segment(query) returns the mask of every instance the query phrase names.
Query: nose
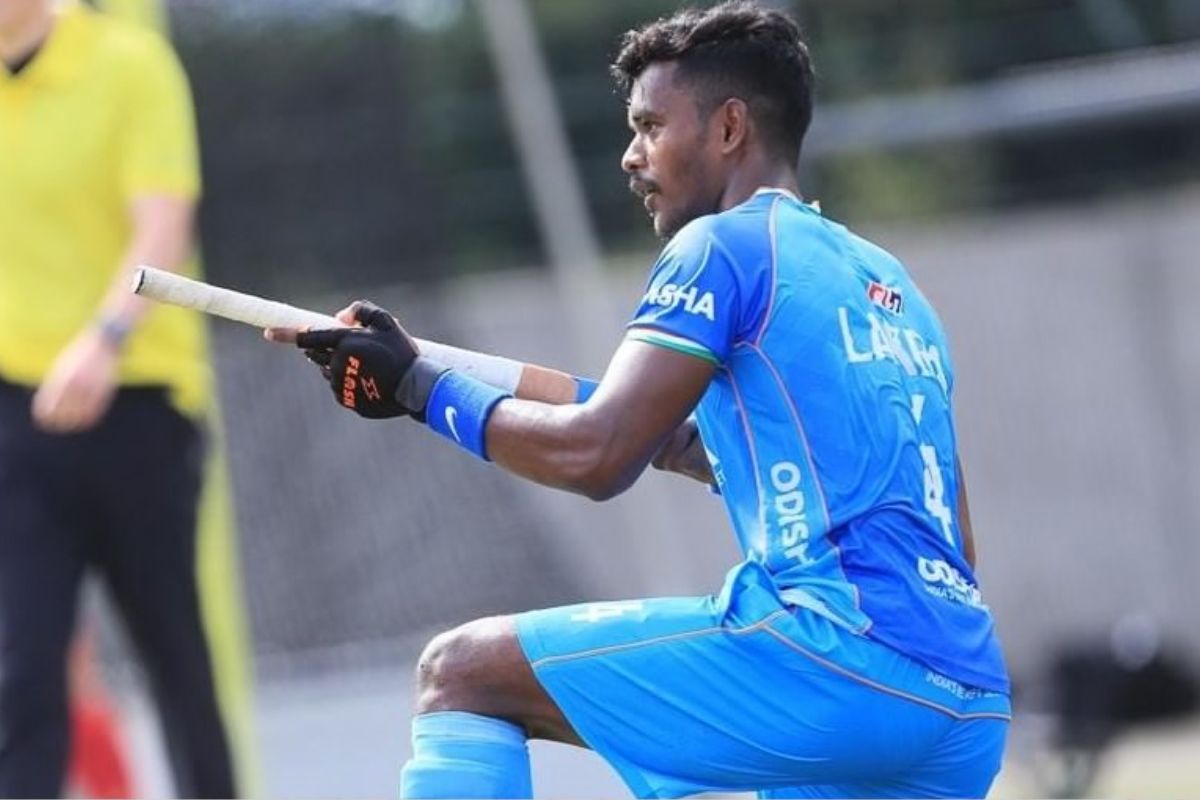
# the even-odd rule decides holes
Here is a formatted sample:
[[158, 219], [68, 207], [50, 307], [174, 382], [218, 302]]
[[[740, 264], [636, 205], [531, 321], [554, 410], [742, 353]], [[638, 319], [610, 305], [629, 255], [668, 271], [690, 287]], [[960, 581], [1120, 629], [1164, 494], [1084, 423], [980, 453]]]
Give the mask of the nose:
[[641, 144], [641, 137], [636, 135], [631, 140], [624, 153], [621, 160], [621, 167], [624, 172], [632, 175], [643, 170], [646, 166], [644, 150]]

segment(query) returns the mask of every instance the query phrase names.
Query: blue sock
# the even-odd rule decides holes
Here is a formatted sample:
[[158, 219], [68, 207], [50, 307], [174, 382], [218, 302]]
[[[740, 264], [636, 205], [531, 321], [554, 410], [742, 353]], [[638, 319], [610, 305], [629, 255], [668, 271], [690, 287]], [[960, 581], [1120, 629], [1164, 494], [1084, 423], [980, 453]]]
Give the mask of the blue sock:
[[402, 770], [401, 797], [434, 800], [439, 798], [532, 798], [530, 766], [525, 734], [519, 727], [499, 719], [463, 712], [451, 711], [422, 714], [415, 717], [412, 723], [413, 757]]

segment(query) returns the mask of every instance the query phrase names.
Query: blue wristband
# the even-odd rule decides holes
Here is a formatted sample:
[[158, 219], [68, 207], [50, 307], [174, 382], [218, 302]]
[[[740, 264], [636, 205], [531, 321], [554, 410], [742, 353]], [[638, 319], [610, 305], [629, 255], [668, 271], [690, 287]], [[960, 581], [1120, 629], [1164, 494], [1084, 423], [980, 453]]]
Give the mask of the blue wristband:
[[463, 373], [449, 369], [438, 379], [429, 395], [425, 410], [426, 421], [429, 427], [484, 460], [489, 460], [486, 451], [485, 432], [488, 418], [496, 405], [511, 394], [477, 380]]
[[575, 402], [579, 404], [585, 403], [592, 395], [598, 386], [597, 382], [588, 379], [575, 376], [574, 379], [577, 385], [577, 390]]

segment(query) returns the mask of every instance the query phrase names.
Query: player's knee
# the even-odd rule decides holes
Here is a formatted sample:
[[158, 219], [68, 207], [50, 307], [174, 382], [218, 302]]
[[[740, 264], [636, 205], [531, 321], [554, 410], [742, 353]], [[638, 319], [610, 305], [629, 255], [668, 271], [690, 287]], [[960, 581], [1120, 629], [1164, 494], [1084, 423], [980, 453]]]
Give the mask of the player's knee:
[[439, 686], [445, 685], [448, 673], [453, 671], [452, 666], [458, 628], [438, 634], [426, 644], [419, 658], [415, 676], [419, 703], [423, 703], [426, 696], [436, 691]]
[[468, 623], [437, 635], [426, 645], [419, 659], [416, 676], [418, 713], [445, 710], [471, 710], [471, 695], [479, 689], [480, 676], [488, 671], [487, 658], [490, 620], [484, 619]]

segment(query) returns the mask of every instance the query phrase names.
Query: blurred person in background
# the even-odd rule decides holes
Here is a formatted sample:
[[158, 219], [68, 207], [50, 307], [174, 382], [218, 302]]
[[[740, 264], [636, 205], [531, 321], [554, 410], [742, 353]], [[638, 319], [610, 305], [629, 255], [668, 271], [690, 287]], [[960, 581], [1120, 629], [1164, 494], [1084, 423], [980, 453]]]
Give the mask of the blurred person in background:
[[812, 67], [799, 29], [790, 17], [746, 2], [680, 13], [627, 33], [614, 66], [633, 136], [621, 164], [666, 244], [622, 342], [599, 385], [526, 366], [517, 385], [493, 386], [471, 376], [489, 374], [487, 355], [448, 365], [423, 354], [390, 313], [364, 301], [340, 312], [341, 330], [270, 330], [267, 337], [298, 344], [321, 369], [340, 404], [370, 418], [410, 415], [465, 449], [528, 479], [603, 500], [628, 488], [650, 463], [697, 478], [721, 494], [745, 557], [715, 596], [585, 604], [478, 620], [434, 638], [420, 659], [412, 758], [402, 772], [405, 798], [530, 797], [529, 737], [589, 746], [606, 759], [639, 797], [672, 797], [709, 791], [759, 790], [764, 797], [984, 797], [1000, 768], [1011, 712], [1009, 681], [991, 616], [975, 583], [973, 542], [950, 402], [955, 376], [940, 321], [899, 260], [801, 201], [796, 160], [812, 114]]
[[189, 263], [199, 170], [190, 92], [181, 65], [162, 38], [103, 16], [76, 2], [5, 0], [0, 10], [0, 514], [0, 797], [55, 797], [62, 791], [68, 750], [67, 665], [82, 579], [93, 568], [102, 575], [145, 666], [161, 718], [178, 793], [190, 797], [232, 797], [236, 792], [226, 737], [218, 708], [196, 581], [196, 520], [204, 447], [198, 421], [210, 392], [201, 319], [191, 313], [164, 307], [151, 309], [129, 292], [130, 268], [143, 262], [174, 269]]

